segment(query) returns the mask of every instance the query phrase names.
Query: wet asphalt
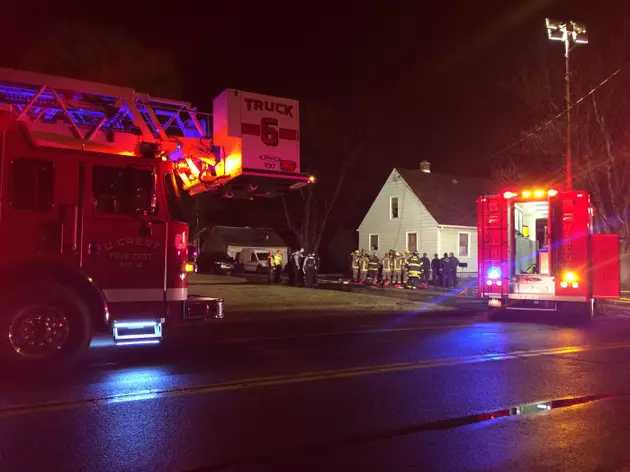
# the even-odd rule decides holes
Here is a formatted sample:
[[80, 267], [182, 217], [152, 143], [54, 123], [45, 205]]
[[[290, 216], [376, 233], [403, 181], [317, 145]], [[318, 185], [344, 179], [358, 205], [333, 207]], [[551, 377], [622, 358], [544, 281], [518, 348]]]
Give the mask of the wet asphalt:
[[619, 470], [630, 465], [630, 332], [630, 317], [599, 318], [589, 327], [569, 327], [542, 319], [525, 319], [491, 322], [473, 310], [386, 315], [368, 314], [267, 318], [262, 321], [229, 321], [208, 330], [197, 330], [192, 337], [175, 338], [155, 349], [115, 348], [105, 339], [96, 339], [85, 364], [71, 374], [38, 380], [4, 377], [0, 391], [0, 471], [178, 471], [201, 470], [252, 471], [328, 471], [491, 470], [532, 471]]

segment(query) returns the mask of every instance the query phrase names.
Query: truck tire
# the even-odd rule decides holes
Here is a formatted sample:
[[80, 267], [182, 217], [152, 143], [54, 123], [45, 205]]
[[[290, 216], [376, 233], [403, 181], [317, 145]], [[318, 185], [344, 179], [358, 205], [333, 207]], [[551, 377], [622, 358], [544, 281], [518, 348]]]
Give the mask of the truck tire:
[[579, 323], [583, 325], [587, 325], [591, 323], [596, 315], [597, 309], [596, 301], [593, 299], [589, 301], [582, 303], [580, 308], [579, 319]]
[[596, 314], [596, 306], [595, 299], [587, 302], [566, 302], [562, 303], [560, 313], [566, 324], [574, 326], [588, 326], [592, 321]]
[[0, 362], [9, 369], [21, 372], [42, 374], [53, 373], [70, 369], [80, 361], [89, 347], [92, 337], [92, 321], [87, 305], [78, 294], [66, 286], [50, 281], [38, 281], [26, 288], [20, 288], [4, 295], [0, 305]]
[[488, 320], [493, 322], [496, 321], [504, 321], [506, 318], [506, 313], [504, 309], [500, 308], [488, 308], [487, 314]]

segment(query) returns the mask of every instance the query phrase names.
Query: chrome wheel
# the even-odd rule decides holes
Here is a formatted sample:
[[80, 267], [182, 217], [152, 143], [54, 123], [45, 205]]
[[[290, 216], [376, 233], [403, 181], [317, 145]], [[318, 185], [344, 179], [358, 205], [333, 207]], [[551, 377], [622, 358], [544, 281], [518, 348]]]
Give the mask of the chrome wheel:
[[68, 341], [70, 330], [70, 323], [65, 314], [54, 307], [44, 306], [32, 306], [23, 308], [14, 318], [9, 329], [9, 339], [14, 351], [25, 357], [38, 359], [49, 357], [60, 351]]

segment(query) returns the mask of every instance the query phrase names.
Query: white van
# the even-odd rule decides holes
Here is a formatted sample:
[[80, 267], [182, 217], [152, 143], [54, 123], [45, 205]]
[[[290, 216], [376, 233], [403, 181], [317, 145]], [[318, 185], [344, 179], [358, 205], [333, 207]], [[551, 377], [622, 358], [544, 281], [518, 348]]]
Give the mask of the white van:
[[283, 265], [287, 265], [287, 248], [248, 247], [246, 248], [241, 248], [240, 252], [235, 254], [235, 258], [236, 262], [243, 265], [245, 272], [267, 273], [268, 269], [267, 258], [271, 249], [275, 255], [278, 249], [281, 249], [283, 254]]

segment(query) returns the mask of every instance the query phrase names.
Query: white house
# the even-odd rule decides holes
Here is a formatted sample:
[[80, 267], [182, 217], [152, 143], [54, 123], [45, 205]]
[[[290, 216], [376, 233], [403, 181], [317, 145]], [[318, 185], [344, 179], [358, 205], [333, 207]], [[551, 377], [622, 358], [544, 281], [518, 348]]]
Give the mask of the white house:
[[381, 257], [391, 249], [402, 252], [406, 250], [424, 252], [432, 259], [433, 255], [453, 252], [463, 264], [467, 262], [468, 266], [463, 273], [477, 273], [477, 218], [476, 199], [483, 194], [494, 193], [495, 187], [490, 180], [430, 173], [430, 163], [423, 161], [419, 169], [393, 169], [370, 208], [359, 227], [359, 248], [377, 251]]

